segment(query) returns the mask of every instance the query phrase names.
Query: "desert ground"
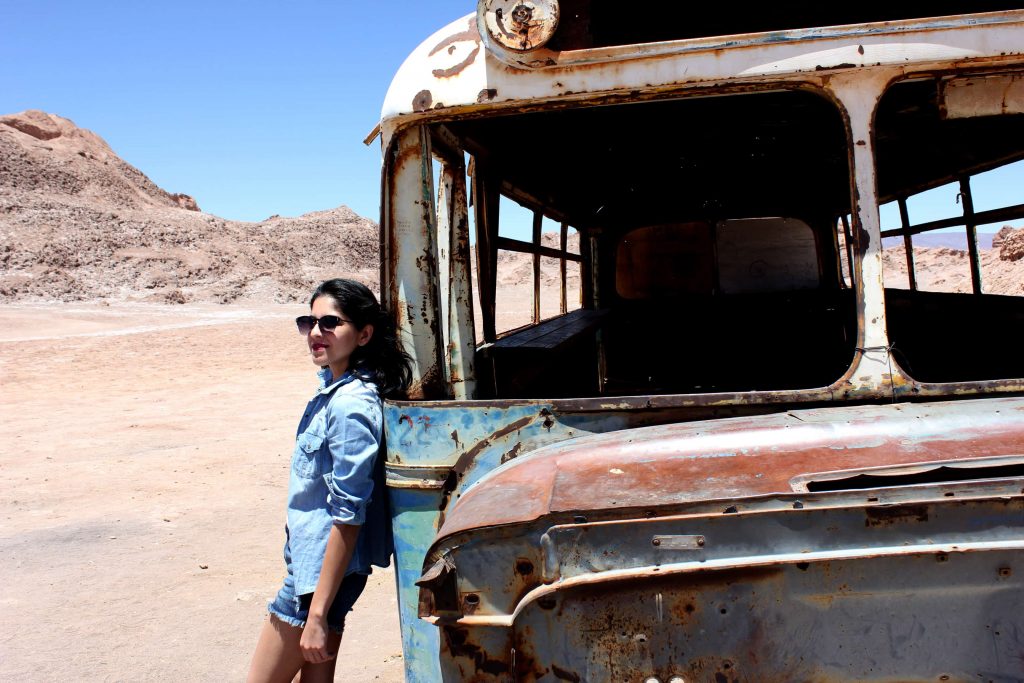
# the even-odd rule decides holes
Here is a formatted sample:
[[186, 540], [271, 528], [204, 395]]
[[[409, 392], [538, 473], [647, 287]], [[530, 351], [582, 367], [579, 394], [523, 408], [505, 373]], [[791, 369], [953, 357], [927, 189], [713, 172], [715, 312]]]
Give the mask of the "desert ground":
[[[251, 306], [62, 303], [0, 305], [0, 575], [0, 681], [242, 681], [269, 599], [283, 578], [282, 547], [287, 471], [296, 423], [315, 386], [314, 369], [290, 319], [304, 310], [302, 304]], [[402, 662], [393, 570], [376, 571], [352, 615], [339, 657], [337, 681], [402, 681]]]

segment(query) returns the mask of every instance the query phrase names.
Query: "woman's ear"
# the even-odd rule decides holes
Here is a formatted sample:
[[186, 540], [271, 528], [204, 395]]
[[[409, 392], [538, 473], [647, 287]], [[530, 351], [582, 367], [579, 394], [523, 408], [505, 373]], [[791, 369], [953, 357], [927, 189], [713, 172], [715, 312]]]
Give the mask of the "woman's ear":
[[371, 324], [366, 324], [360, 331], [357, 340], [358, 346], [364, 346], [371, 340], [374, 330], [374, 326]]

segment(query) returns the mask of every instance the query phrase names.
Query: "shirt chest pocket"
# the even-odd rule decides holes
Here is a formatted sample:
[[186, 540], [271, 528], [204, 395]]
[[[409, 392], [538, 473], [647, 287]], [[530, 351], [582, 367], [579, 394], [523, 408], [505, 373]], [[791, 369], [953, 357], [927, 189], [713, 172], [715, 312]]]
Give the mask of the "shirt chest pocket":
[[322, 475], [326, 470], [326, 459], [327, 461], [325, 438], [323, 434], [309, 433], [303, 433], [298, 436], [293, 454], [292, 465], [293, 471], [299, 476], [312, 479]]

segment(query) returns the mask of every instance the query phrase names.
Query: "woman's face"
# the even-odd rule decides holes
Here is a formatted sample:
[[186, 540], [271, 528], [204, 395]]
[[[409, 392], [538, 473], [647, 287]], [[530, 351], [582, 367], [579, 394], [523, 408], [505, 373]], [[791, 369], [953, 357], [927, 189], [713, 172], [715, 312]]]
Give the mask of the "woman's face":
[[333, 377], [337, 378], [348, 369], [351, 356], [355, 349], [366, 344], [373, 335], [373, 326], [368, 324], [361, 330], [356, 327], [344, 313], [333, 298], [329, 296], [320, 296], [311, 304], [311, 315], [317, 318], [332, 315], [343, 319], [333, 331], [322, 330], [319, 324], [315, 325], [306, 336], [308, 345], [313, 362], [320, 367], [330, 367]]

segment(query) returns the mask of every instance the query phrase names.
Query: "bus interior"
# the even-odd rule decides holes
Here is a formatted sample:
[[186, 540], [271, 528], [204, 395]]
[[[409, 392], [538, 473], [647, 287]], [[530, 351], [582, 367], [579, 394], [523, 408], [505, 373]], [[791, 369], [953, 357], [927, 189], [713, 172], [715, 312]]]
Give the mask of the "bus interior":
[[[868, 238], [859, 223], [851, 173], [852, 145], [841, 108], [819, 90], [795, 85], [774, 86], [600, 102], [592, 106], [527, 110], [431, 124], [436, 163], [467, 160], [476, 273], [472, 288], [477, 308], [476, 398], [588, 397], [796, 390], [831, 386], [842, 378], [854, 361], [861, 327], [855, 294]], [[958, 87], [1019, 83], [1019, 74], [924, 75], [891, 84], [876, 107], [874, 149], [879, 203], [900, 202], [941, 185], [960, 183], [963, 214], [919, 225], [882, 226], [884, 237], [900, 237], [910, 245], [915, 234], [957, 227], [967, 232], [972, 268], [977, 268], [976, 226], [1024, 218], [1024, 204], [974, 213], [970, 200], [971, 177], [1024, 159], [1024, 113], [969, 110]], [[918, 382], [973, 382], [1024, 377], [1024, 354], [992, 354], [991, 349], [1011, 349], [1024, 333], [1024, 298], [986, 293], [978, 276], [969, 292], [921, 292], [910, 277], [910, 287], [885, 286], [885, 302], [893, 362]], [[520, 252], [560, 262], [562, 304], [556, 316], [544, 318], [537, 305], [528, 324], [500, 329], [501, 288], [496, 273], [504, 252]], [[510, 199], [535, 216], [532, 241], [506, 235], [500, 207]], [[580, 287], [566, 298], [565, 265], [578, 267]], [[561, 228], [561, 241], [541, 237], [541, 220]], [[566, 246], [568, 227], [579, 232], [579, 250]], [[533, 271], [535, 297], [541, 286], [536, 266]]]

